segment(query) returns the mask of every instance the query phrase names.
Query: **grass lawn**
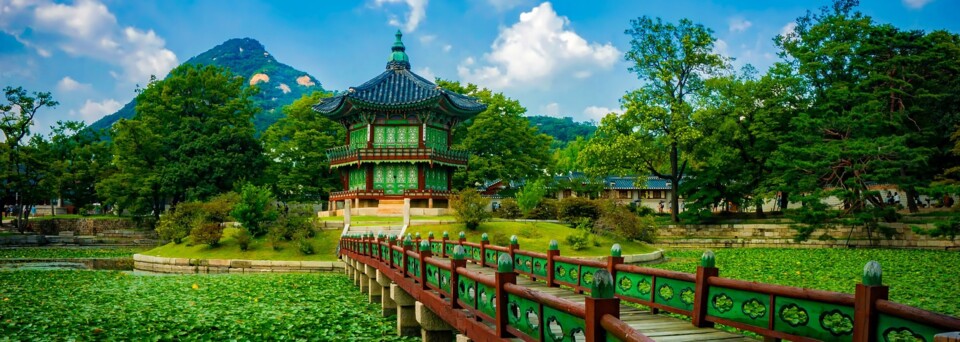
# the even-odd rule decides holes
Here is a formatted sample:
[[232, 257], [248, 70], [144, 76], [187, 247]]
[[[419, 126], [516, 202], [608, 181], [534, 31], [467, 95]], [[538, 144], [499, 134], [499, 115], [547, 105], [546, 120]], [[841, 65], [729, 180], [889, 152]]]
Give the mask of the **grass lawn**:
[[305, 255], [299, 252], [295, 242], [289, 241], [280, 242], [280, 250], [273, 250], [264, 237], [254, 239], [248, 251], [241, 251], [232, 235], [239, 230], [235, 228], [226, 228], [220, 243], [217, 247], [210, 247], [204, 244], [198, 245], [189, 245], [190, 241], [188, 237], [182, 244], [170, 243], [141, 253], [147, 255], [165, 257], [170, 257], [200, 259], [239, 259], [262, 260], [278, 260], [301, 261], [306, 260], [329, 261], [336, 260], [335, 251], [339, 241], [340, 230], [327, 230], [319, 231], [315, 237], [311, 239], [315, 254], [311, 255]]
[[349, 279], [340, 274], [189, 275], [162, 276], [100, 271], [12, 271], [0, 273], [0, 340], [27, 341], [53, 340], [60, 341], [155, 341], [159, 340], [222, 341], [236, 340], [361, 341], [418, 341], [419, 338], [395, 336], [396, 317], [382, 318], [377, 304], [370, 304]]
[[[876, 249], [778, 249], [756, 248], [715, 249], [717, 266], [721, 276], [743, 280], [848, 293], [854, 293], [856, 284], [860, 282], [864, 265], [872, 259], [881, 263], [883, 271], [883, 283], [890, 287], [889, 298], [893, 301], [953, 316], [960, 316], [960, 287], [957, 282], [960, 277], [960, 253], [944, 251]], [[702, 250], [667, 250], [667, 262], [648, 266], [690, 273], [695, 273]]]
[[62, 247], [27, 247], [23, 248], [10, 248], [0, 249], [0, 259], [22, 258], [39, 259], [64, 258], [132, 258], [133, 254], [139, 253], [148, 249], [146, 248], [84, 248]]
[[565, 240], [567, 236], [576, 233], [576, 229], [561, 224], [544, 222], [491, 221], [482, 223], [476, 231], [467, 231], [463, 224], [453, 224], [410, 226], [406, 231], [411, 234], [420, 233], [422, 238], [426, 238], [429, 232], [434, 232], [435, 239], [440, 239], [444, 231], [449, 232], [450, 238], [456, 241], [460, 231], [465, 231], [467, 240], [473, 242], [480, 242], [482, 233], [488, 233], [491, 243], [494, 243], [494, 234], [501, 233], [508, 239], [512, 235], [517, 235], [521, 249], [544, 253], [548, 248], [550, 240], [558, 240], [562, 256], [604, 256], [609, 255], [612, 244], [620, 242], [624, 255], [653, 252], [655, 249], [643, 243], [613, 239], [608, 237], [597, 237], [600, 246], [592, 247], [577, 251], [571, 250]]
[[87, 215], [85, 216], [77, 214], [60, 214], [53, 216], [47, 216], [49, 215], [30, 217], [28, 221], [31, 220], [41, 220], [60, 219], [82, 219], [80, 218], [89, 219], [130, 219], [130, 217], [111, 215]]

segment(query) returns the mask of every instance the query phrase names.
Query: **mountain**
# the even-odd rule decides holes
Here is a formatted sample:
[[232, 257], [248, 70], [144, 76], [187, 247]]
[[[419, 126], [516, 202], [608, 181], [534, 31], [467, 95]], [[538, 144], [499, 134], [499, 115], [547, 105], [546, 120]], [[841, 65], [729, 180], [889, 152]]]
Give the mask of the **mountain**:
[[528, 116], [527, 118], [530, 122], [531, 126], [537, 127], [540, 132], [554, 137], [554, 147], [561, 147], [581, 136], [588, 139], [597, 129], [596, 125], [590, 122], [576, 122], [570, 117], [561, 118], [546, 116]]
[[[183, 64], [192, 64], [213, 65], [225, 68], [247, 80], [245, 86], [258, 85], [259, 92], [253, 97], [253, 102], [262, 109], [254, 118], [254, 124], [258, 132], [262, 132], [273, 123], [283, 116], [281, 108], [300, 98], [304, 94], [308, 94], [314, 91], [324, 91], [319, 81], [309, 74], [277, 61], [257, 40], [249, 38], [238, 38], [229, 40], [188, 60]], [[133, 118], [136, 104], [134, 99], [115, 113], [105, 116], [90, 126], [94, 129], [109, 128], [112, 124], [122, 118]]]

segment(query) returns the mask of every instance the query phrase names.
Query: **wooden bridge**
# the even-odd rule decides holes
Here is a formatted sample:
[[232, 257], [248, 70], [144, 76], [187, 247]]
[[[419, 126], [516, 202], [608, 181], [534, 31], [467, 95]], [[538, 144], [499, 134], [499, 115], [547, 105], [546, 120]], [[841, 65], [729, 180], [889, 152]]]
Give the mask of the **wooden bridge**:
[[[720, 277], [711, 252], [706, 252], [694, 274], [625, 265], [616, 244], [605, 261], [561, 257], [556, 241], [552, 241], [547, 254], [521, 250], [513, 236], [510, 246], [490, 245], [485, 234], [482, 243], [466, 242], [462, 232], [458, 240], [450, 240], [446, 233], [441, 240], [406, 237], [400, 244], [395, 237], [380, 235], [344, 236], [340, 242], [340, 256], [347, 263], [346, 272], [371, 300], [382, 305], [384, 316], [397, 315], [398, 335], [421, 335], [424, 341], [495, 341], [506, 340], [539, 341], [736, 341], [753, 339], [714, 328], [714, 324], [721, 324], [762, 335], [765, 341], [960, 341], [960, 319], [926, 311], [889, 301], [887, 287], [882, 285], [879, 263], [871, 262], [865, 267], [864, 282], [856, 286], [855, 295], [743, 281]], [[671, 316], [688, 316], [690, 321]], [[662, 315], [661, 310], [675, 315]]]

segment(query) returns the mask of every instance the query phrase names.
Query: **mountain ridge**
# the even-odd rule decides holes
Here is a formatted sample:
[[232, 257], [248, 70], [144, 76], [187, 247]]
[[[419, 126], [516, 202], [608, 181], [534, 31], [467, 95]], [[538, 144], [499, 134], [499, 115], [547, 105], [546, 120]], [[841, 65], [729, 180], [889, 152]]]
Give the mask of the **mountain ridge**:
[[[245, 86], [257, 86], [259, 91], [252, 97], [254, 104], [262, 109], [254, 117], [253, 122], [258, 132], [262, 132], [270, 125], [284, 116], [281, 109], [302, 96], [317, 91], [325, 91], [320, 82], [313, 76], [276, 60], [258, 40], [251, 38], [232, 38], [204, 52], [192, 57], [182, 64], [216, 65], [246, 79]], [[107, 129], [122, 118], [130, 119], [135, 116], [136, 99], [133, 99], [115, 113], [107, 115], [90, 125], [93, 130]]]

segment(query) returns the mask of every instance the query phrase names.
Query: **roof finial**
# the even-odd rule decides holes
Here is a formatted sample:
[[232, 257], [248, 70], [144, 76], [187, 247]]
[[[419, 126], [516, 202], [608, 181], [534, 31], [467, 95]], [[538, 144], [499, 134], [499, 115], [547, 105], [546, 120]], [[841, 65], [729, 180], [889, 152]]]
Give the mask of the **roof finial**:
[[405, 69], [409, 70], [410, 68], [409, 60], [407, 55], [405, 52], [405, 47], [402, 41], [402, 32], [398, 29], [395, 35], [396, 39], [391, 49], [391, 54], [388, 60], [387, 69], [392, 69], [396, 70]]

